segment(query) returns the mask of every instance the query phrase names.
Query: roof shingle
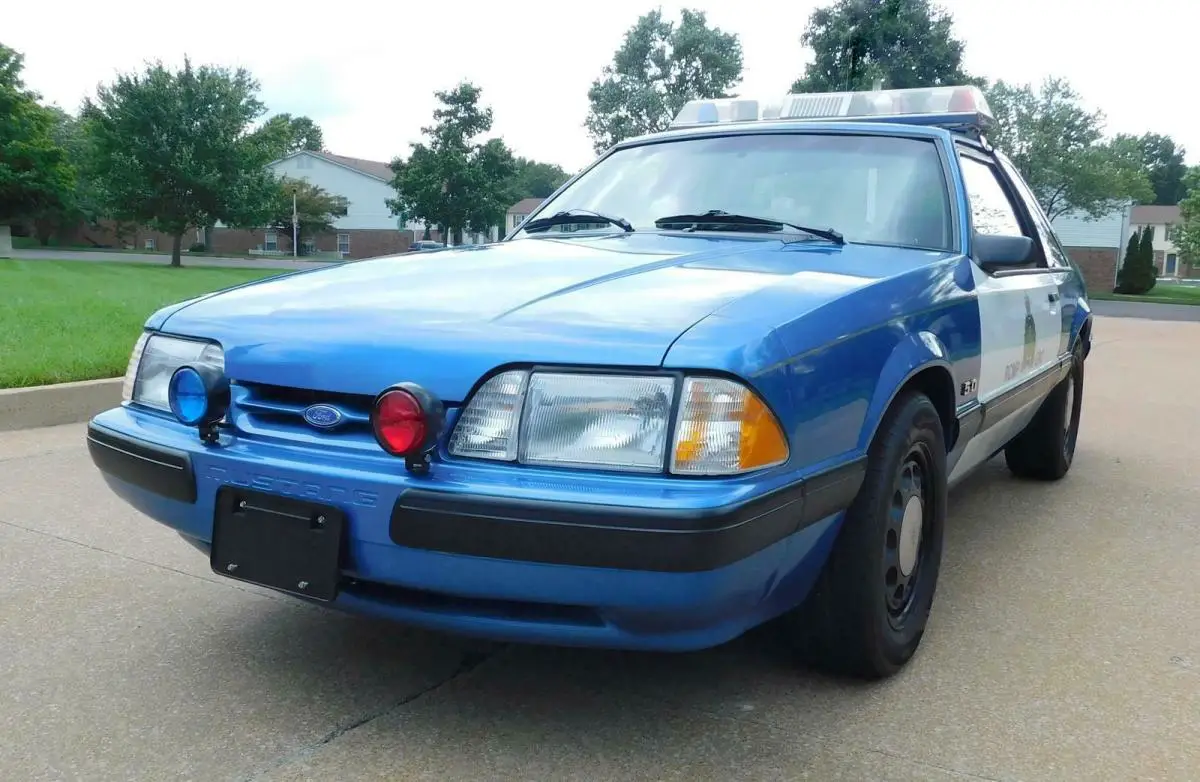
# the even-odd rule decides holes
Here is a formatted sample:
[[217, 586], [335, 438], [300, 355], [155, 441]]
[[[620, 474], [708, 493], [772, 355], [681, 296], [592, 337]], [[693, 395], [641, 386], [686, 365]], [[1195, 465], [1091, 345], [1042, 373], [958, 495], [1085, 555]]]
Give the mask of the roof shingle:
[[1181, 218], [1179, 206], [1147, 205], [1133, 207], [1131, 217], [1131, 223], [1135, 225], [1158, 225], [1179, 223]]
[[322, 151], [312, 151], [308, 153], [355, 170], [366, 175], [389, 182], [393, 179], [394, 175], [390, 167], [389, 163], [339, 155]]
[[507, 208], [507, 214], [528, 214], [542, 204], [545, 199], [539, 198], [526, 198]]

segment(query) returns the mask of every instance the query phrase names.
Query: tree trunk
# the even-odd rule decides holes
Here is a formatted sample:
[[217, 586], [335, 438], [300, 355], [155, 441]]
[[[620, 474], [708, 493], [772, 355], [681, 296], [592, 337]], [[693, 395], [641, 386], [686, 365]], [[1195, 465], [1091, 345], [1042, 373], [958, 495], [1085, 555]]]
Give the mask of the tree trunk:
[[183, 235], [184, 234], [180, 233], [173, 237], [171, 261], [171, 267], [181, 267], [181, 247]]

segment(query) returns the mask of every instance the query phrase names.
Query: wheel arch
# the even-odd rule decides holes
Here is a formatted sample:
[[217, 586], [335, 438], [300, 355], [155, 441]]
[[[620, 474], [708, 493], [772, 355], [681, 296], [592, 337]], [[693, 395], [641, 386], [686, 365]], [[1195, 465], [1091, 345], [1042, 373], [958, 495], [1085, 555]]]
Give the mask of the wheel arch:
[[1080, 299], [1075, 312], [1072, 327], [1072, 339], [1070, 347], [1072, 353], [1077, 345], [1082, 345], [1083, 357], [1086, 359], [1090, 353], [1092, 345], [1093, 315], [1085, 300]]
[[951, 451], [958, 437], [957, 414], [954, 376], [945, 347], [937, 336], [926, 330], [908, 336], [897, 345], [885, 363], [869, 406], [859, 445], [864, 450], [868, 450], [887, 411], [901, 394], [911, 389], [927, 395], [937, 410], [943, 427], [947, 454]]

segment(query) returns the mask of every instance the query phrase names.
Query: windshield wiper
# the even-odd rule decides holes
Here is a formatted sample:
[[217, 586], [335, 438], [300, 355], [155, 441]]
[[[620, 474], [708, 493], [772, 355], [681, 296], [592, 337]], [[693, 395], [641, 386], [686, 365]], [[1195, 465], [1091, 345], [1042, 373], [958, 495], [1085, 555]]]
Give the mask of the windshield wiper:
[[674, 215], [657, 219], [654, 224], [661, 229], [667, 226], [689, 225], [693, 231], [702, 230], [700, 226], [705, 226], [705, 230], [737, 230], [741, 228], [750, 229], [754, 228], [775, 231], [781, 230], [786, 226], [827, 240], [842, 246], [845, 242], [843, 235], [832, 228], [824, 229], [804, 226], [772, 218], [733, 214], [720, 210], [711, 210], [701, 214], [688, 214]]
[[633, 226], [623, 218], [583, 209], [572, 209], [558, 212], [548, 217], [533, 219], [521, 229], [527, 232], [534, 232], [546, 230], [553, 226], [574, 223], [583, 223], [602, 222], [617, 226], [627, 233], [635, 231]]

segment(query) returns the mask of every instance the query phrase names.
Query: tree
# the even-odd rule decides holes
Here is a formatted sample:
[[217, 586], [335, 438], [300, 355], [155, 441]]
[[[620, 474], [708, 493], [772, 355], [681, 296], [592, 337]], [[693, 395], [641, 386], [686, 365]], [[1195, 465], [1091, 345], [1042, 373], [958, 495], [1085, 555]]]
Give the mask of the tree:
[[1081, 106], [1079, 95], [1063, 79], [1049, 78], [1035, 91], [1031, 85], [1014, 86], [999, 80], [986, 90], [986, 97], [998, 124], [988, 139], [1009, 157], [1024, 176], [1050, 218], [1054, 219], [1068, 212], [1078, 211], [1094, 218], [1109, 213], [1125, 201], [1148, 202], [1154, 197], [1149, 181], [1141, 165], [1124, 153], [1119, 145], [1103, 142], [1104, 115], [1098, 111], [1090, 112]]
[[1147, 132], [1141, 136], [1118, 134], [1112, 141], [1113, 147], [1138, 165], [1143, 167], [1153, 191], [1153, 205], [1176, 205], [1187, 195], [1183, 180], [1187, 172], [1185, 161], [1185, 149], [1177, 146], [1169, 136]]
[[1154, 287], [1157, 281], [1157, 268], [1153, 254], [1153, 228], [1148, 226], [1143, 230], [1133, 232], [1129, 239], [1122, 265], [1118, 272], [1118, 278], [1115, 292], [1123, 294], [1140, 295], [1147, 293]]
[[627, 32], [611, 63], [603, 69], [601, 77], [594, 81], [589, 91], [590, 110], [585, 123], [597, 153], [626, 138], [667, 129], [672, 120], [690, 99], [724, 97], [741, 81], [743, 64], [742, 47], [738, 36], [709, 26], [704, 12], [684, 8], [678, 25], [664, 19], [660, 9], [642, 15]]
[[1154, 226], [1148, 225], [1143, 228], [1139, 244], [1139, 263], [1145, 268], [1152, 270], [1153, 278], [1156, 281], [1158, 274], [1158, 266], [1153, 245], [1154, 231]]
[[515, 171], [511, 186], [514, 202], [524, 198], [546, 198], [571, 177], [559, 165], [534, 161], [518, 156], [514, 161]]
[[[283, 177], [280, 181], [271, 215], [266, 221], [266, 226], [286, 235], [290, 241], [294, 231], [300, 239], [308, 238], [331, 230], [337, 218], [345, 216], [348, 210], [348, 202], [345, 197], [328, 193], [323, 189], [304, 180]], [[295, 206], [295, 227], [293, 224], [293, 202]]]
[[441, 105], [434, 111], [434, 125], [421, 128], [427, 141], [415, 143], [407, 160], [395, 159], [390, 166], [395, 174], [392, 184], [397, 196], [387, 202], [393, 214], [438, 226], [445, 237], [450, 236], [459, 244], [464, 230], [485, 231], [502, 222], [505, 210], [513, 201], [510, 188], [516, 168], [511, 152], [500, 139], [477, 140], [491, 129], [493, 117], [491, 108], [479, 106], [481, 89], [465, 81], [452, 90], [434, 93]]
[[144, 73], [120, 75], [113, 84], [99, 87], [95, 101], [85, 100], [82, 116], [93, 142], [87, 170], [97, 183], [107, 209], [114, 218], [149, 225], [173, 237], [172, 266], [180, 266], [182, 236], [191, 227], [208, 225], [217, 220], [231, 226], [260, 226], [269, 217], [278, 197], [277, 179], [265, 167], [272, 159], [268, 146], [247, 130], [265, 108], [256, 96], [258, 84], [247, 71], [206, 66], [194, 67], [186, 57], [181, 71], [172, 72], [159, 63], [148, 66]]
[[1140, 247], [1139, 232], [1133, 231], [1130, 236], [1126, 247], [1121, 266], [1118, 271], [1115, 292], [1120, 293], [1129, 293], [1135, 287], [1138, 263], [1140, 259], [1139, 251]]
[[978, 83], [962, 69], [964, 44], [953, 36], [952, 16], [929, 0], [836, 0], [833, 4], [813, 12], [801, 37], [802, 44], [814, 50], [815, 58], [792, 87], [793, 92], [818, 92], [870, 90], [878, 82], [890, 89], [957, 84]]
[[1200, 268], [1200, 165], [1189, 169], [1184, 179], [1186, 195], [1180, 202], [1181, 222], [1173, 230], [1171, 239], [1177, 248], [1180, 258], [1194, 269]]
[[96, 184], [88, 177], [86, 167], [91, 151], [91, 140], [79, 119], [56, 106], [47, 106], [52, 123], [51, 135], [55, 143], [65, 151], [66, 160], [73, 173], [74, 180], [72, 188], [56, 204], [39, 210], [32, 218], [35, 235], [43, 245], [47, 245], [52, 237], [81, 223], [95, 224], [104, 214]]
[[304, 116], [294, 117], [286, 112], [272, 116], [255, 132], [255, 136], [270, 148], [273, 161], [301, 150], [324, 151], [323, 130], [311, 118]]
[[65, 151], [54, 139], [54, 115], [39, 103], [37, 94], [26, 89], [21, 77], [24, 56], [0, 43], [0, 223], [37, 216], [62, 209], [74, 187], [74, 173]]

